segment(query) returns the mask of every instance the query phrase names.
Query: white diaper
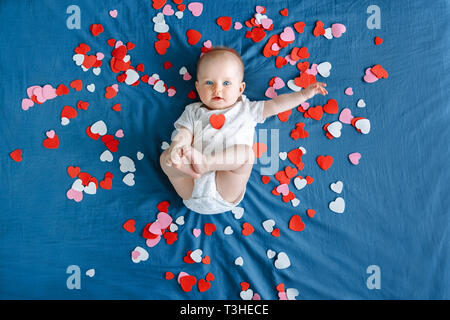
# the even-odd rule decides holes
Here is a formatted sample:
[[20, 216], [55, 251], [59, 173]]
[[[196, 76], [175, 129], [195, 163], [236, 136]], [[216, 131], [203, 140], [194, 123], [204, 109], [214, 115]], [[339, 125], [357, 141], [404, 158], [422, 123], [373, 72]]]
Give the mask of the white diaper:
[[194, 186], [191, 198], [187, 200], [183, 200], [184, 205], [191, 210], [201, 214], [216, 214], [230, 211], [240, 203], [244, 197], [246, 188], [242, 193], [238, 200], [233, 203], [224, 200], [217, 190], [216, 185], [216, 171], [211, 171], [194, 180]]

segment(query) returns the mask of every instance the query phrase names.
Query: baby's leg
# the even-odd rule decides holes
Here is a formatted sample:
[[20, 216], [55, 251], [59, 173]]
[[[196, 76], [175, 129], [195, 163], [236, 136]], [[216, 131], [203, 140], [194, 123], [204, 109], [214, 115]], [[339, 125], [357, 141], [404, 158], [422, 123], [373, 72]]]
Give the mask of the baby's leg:
[[[186, 200], [191, 198], [194, 185], [194, 179], [190, 176], [178, 169], [174, 167], [168, 166], [166, 162], [167, 154], [166, 150], [160, 155], [160, 164], [163, 171], [168, 177], [170, 181], [175, 189], [177, 193], [182, 199]], [[186, 164], [181, 164], [181, 166], [186, 166]]]
[[194, 170], [201, 174], [211, 171], [216, 171], [216, 184], [217, 190], [224, 200], [229, 202], [233, 202], [237, 200], [244, 190], [250, 176], [254, 160], [254, 156], [252, 148], [246, 145], [236, 145], [216, 154], [204, 156], [193, 147], [186, 147], [183, 151], [187, 158], [191, 160]]

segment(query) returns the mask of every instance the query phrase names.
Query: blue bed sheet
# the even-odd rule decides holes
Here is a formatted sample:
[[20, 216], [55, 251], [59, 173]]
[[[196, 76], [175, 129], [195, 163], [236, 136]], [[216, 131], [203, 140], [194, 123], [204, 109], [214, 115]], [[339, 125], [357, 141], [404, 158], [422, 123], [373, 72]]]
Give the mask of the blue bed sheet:
[[[299, 292], [297, 299], [450, 299], [449, 180], [450, 137], [449, 72], [450, 32], [448, 24], [450, 9], [448, 1], [281, 1], [203, 1], [203, 13], [195, 18], [186, 7], [183, 17], [165, 16], [171, 38], [166, 55], [158, 55], [153, 47], [156, 40], [152, 19], [161, 9], [153, 9], [151, 1], [21, 1], [3, 0], [0, 4], [0, 80], [0, 165], [0, 299], [241, 299], [241, 282], [245, 282], [263, 299], [280, 299], [276, 287], [280, 283]], [[332, 68], [328, 79], [317, 75], [317, 80], [327, 83], [328, 96], [315, 96], [310, 105], [324, 105], [330, 97], [336, 99], [341, 110], [347, 106], [353, 114], [371, 120], [370, 134], [361, 134], [350, 125], [343, 125], [341, 138], [327, 139], [322, 125], [338, 120], [338, 114], [325, 114], [320, 121], [305, 118], [295, 108], [286, 123], [274, 116], [256, 128], [258, 138], [268, 133], [268, 155], [276, 149], [269, 139], [278, 129], [280, 153], [302, 146], [308, 151], [302, 158], [306, 166], [299, 174], [313, 176], [314, 182], [301, 190], [290, 188], [301, 202], [296, 208], [271, 192], [278, 184], [272, 175], [268, 185], [261, 182], [261, 169], [268, 166], [258, 161], [254, 166], [241, 207], [245, 210], [242, 218], [236, 220], [232, 212], [209, 216], [196, 214], [186, 208], [161, 170], [159, 160], [163, 141], [169, 142], [174, 122], [191, 100], [187, 95], [194, 88], [194, 80], [184, 81], [177, 71], [184, 65], [193, 76], [203, 42], [233, 47], [242, 54], [245, 65], [246, 95], [253, 100], [264, 100], [269, 80], [277, 75], [286, 82], [298, 76], [299, 70], [292, 65], [276, 68], [275, 57], [267, 58], [261, 53], [268, 38], [299, 21], [306, 22], [305, 31], [279, 55], [287, 55], [293, 46], [308, 47], [310, 63], [331, 62]], [[133, 87], [119, 82], [109, 67], [111, 49], [106, 41], [111, 38], [136, 44], [129, 52], [134, 68], [141, 62], [147, 75], [157, 74], [178, 92], [172, 97], [158, 92], [145, 82]], [[169, 214], [175, 219], [184, 215], [186, 223], [178, 226], [176, 241], [169, 246], [164, 239], [152, 248], [147, 247], [142, 232], [147, 223], [155, 221], [160, 201], [170, 201]], [[81, 202], [70, 201], [66, 195], [74, 180], [66, 172], [68, 166], [78, 166], [101, 181], [108, 170], [114, 175], [111, 191], [99, 187], [95, 195], [85, 194]], [[88, 137], [85, 128], [99, 120], [105, 121], [110, 135], [123, 128], [124, 135], [112, 162], [99, 161], [105, 145]], [[56, 88], [62, 82], [71, 92], [24, 111], [20, 106], [29, 86], [49, 84]], [[265, 6], [274, 27], [260, 43], [244, 37], [249, 28], [243, 23], [253, 17], [257, 5]], [[105, 56], [100, 75], [84, 71], [73, 62], [74, 49], [81, 43], [89, 44], [91, 55], [101, 51]], [[184, 293], [176, 279], [181, 270], [201, 280], [210, 271], [215, 277], [209, 290], [201, 292], [195, 287]], [[339, 38], [313, 37], [316, 20], [324, 21], [325, 29], [335, 23], [345, 24], [346, 32]], [[133, 187], [124, 183], [118, 160], [120, 156], [132, 157], [136, 166]], [[74, 107], [79, 100], [90, 102], [88, 110], [77, 109], [79, 114], [66, 125], [61, 125], [61, 109], [67, 105]], [[371, 84], [363, 81], [364, 70], [377, 64], [382, 66], [390, 75]], [[280, 271], [266, 255], [267, 249], [288, 254], [292, 266]], [[184, 263], [186, 251], [200, 249], [210, 257], [210, 263]], [[223, 31], [215, 22], [222, 15], [244, 24], [241, 30]], [[288, 136], [297, 122], [304, 122], [309, 135], [306, 139], [294, 140]], [[66, 11], [72, 4], [80, 9], [80, 29], [68, 29], [67, 21], [75, 11]], [[49, 150], [42, 145], [48, 131], [54, 129], [59, 138], [59, 148]], [[373, 4], [380, 9], [380, 29], [369, 29], [367, 22], [373, 11], [367, 10]], [[318, 155], [330, 155], [335, 159], [332, 167], [325, 172], [315, 163]], [[132, 263], [131, 253], [137, 245], [149, 252], [149, 260]], [[345, 212], [338, 214], [329, 210], [329, 203], [339, 196], [345, 199]], [[306, 227], [301, 233], [289, 230], [289, 220], [299, 214]], [[273, 218], [281, 236], [275, 237], [263, 229], [262, 222]], [[196, 45], [188, 45], [186, 36], [187, 29], [196, 29], [203, 35]], [[68, 266], [78, 266], [80, 273], [80, 289], [68, 289], [76, 274]], [[105, 99], [105, 87], [119, 83], [117, 97]], [[91, 25], [101, 23], [105, 31], [94, 38], [89, 29]], [[340, 180], [345, 184], [340, 196], [330, 189], [330, 184]], [[135, 219], [136, 232], [129, 233], [121, 226], [129, 219]], [[250, 223], [255, 230], [249, 237], [241, 234], [244, 221]], [[213, 223], [218, 228], [210, 237], [203, 232], [205, 223]], [[347, 156], [358, 151], [362, 156], [358, 165], [351, 164]], [[8, 154], [21, 148], [23, 160], [15, 163]], [[78, 92], [68, 86], [75, 79], [83, 80], [83, 89]], [[279, 170], [293, 163], [275, 156]], [[192, 235], [194, 227], [203, 230], [198, 239]], [[310, 207], [317, 212], [312, 219], [305, 214]], [[361, 97], [366, 102], [365, 109], [355, 105]], [[120, 113], [111, 109], [116, 102], [122, 104]], [[224, 235], [226, 225], [235, 230], [232, 235]], [[286, 18], [278, 13], [284, 7], [290, 12]], [[384, 40], [380, 46], [373, 43], [376, 35]], [[237, 257], [243, 257], [243, 266], [234, 265]], [[166, 280], [165, 272], [173, 272], [175, 279]], [[89, 92], [85, 86], [95, 83], [95, 92]], [[353, 88], [353, 96], [343, 93], [348, 86]], [[164, 61], [170, 61], [174, 67], [165, 70]], [[142, 161], [135, 158], [138, 150], [144, 154]], [[92, 277], [85, 274], [90, 268], [96, 271]], [[291, 92], [286, 86], [277, 93]], [[109, 10], [118, 10], [114, 19]], [[177, 4], [167, 1], [176, 10]]]

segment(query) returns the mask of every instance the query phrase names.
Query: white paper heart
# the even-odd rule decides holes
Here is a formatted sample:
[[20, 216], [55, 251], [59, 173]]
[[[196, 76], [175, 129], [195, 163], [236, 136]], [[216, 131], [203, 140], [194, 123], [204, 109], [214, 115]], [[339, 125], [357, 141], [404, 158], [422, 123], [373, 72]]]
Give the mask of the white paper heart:
[[274, 256], [275, 258], [276, 252], [270, 249], [268, 249], [266, 253], [268, 258], [268, 259], [272, 259]]
[[103, 162], [112, 162], [113, 160], [113, 155], [109, 150], [105, 150], [100, 156], [100, 160]]
[[291, 203], [293, 207], [297, 207], [300, 203], [300, 200], [296, 198], [295, 198], [291, 200]]
[[144, 154], [142, 152], [138, 151], [136, 157], [137, 155], [137, 159], [139, 160], [142, 160], [144, 158]]
[[288, 88], [292, 90], [293, 91], [297, 92], [302, 90], [302, 88], [296, 85], [294, 80], [293, 79], [289, 79], [291, 80], [288, 80], [287, 84]]
[[86, 87], [89, 92], [94, 92], [95, 90], [95, 84], [91, 83], [92, 84], [87, 85], [87, 87]]
[[279, 252], [277, 256], [277, 258], [274, 263], [276, 268], [279, 269], [279, 270], [288, 268], [291, 265], [290, 260], [288, 256], [285, 252]]
[[133, 173], [129, 173], [124, 176], [123, 181], [126, 185], [131, 186], [133, 186], [135, 183], [134, 179], [134, 175]]
[[132, 69], [128, 69], [126, 72], [126, 77], [125, 82], [127, 85], [131, 85], [137, 81], [139, 80], [139, 75], [136, 71]]
[[195, 261], [196, 263], [200, 263], [202, 259], [202, 255], [203, 253], [201, 249], [197, 249], [193, 251], [192, 251], [190, 255], [191, 259]]
[[120, 171], [124, 173], [129, 172], [135, 172], [136, 170], [134, 162], [132, 159], [126, 156], [121, 156], [119, 159], [120, 167]]
[[262, 223], [263, 227], [267, 233], [268, 231], [270, 234], [273, 230], [274, 225], [275, 227], [275, 221], [273, 219], [270, 219], [266, 220]]
[[328, 77], [330, 75], [330, 71], [332, 67], [331, 63], [327, 62], [322, 62], [324, 63], [320, 63], [317, 67], [317, 72], [323, 77]]
[[71, 189], [73, 189], [73, 190], [81, 192], [84, 191], [84, 187], [85, 188], [83, 184], [82, 185], [82, 180], [80, 179], [76, 179], [73, 183]]
[[342, 123], [338, 121], [334, 121], [336, 122], [332, 122], [329, 126], [328, 124], [327, 130], [333, 137], [338, 138], [341, 136]]
[[185, 216], [179, 216], [175, 221], [176, 224], [180, 225], [184, 225], [185, 222], [184, 217]]
[[332, 39], [333, 37], [331, 27], [327, 28], [326, 27], [324, 37], [328, 39]]
[[84, 192], [88, 194], [92, 194], [90, 195], [96, 194], [97, 187], [96, 186], [95, 182], [89, 182], [88, 186], [84, 187]]
[[294, 180], [294, 184], [297, 189], [300, 190], [304, 188], [307, 184], [307, 180], [304, 178], [296, 177]]
[[244, 262], [243, 258], [241, 256], [237, 258], [236, 257], [234, 264], [235, 262], [235, 265], [239, 266], [243, 266]]
[[244, 213], [244, 209], [241, 207], [235, 207], [231, 210], [234, 216], [234, 218], [238, 220], [241, 219]]
[[142, 261], [146, 261], [148, 259], [149, 255], [147, 251], [143, 248], [139, 246], [138, 246], [131, 252], [132, 260], [134, 263], [138, 263]]
[[92, 278], [95, 274], [95, 269], [90, 269], [88, 270], [87, 270], [85, 274], [90, 277]]
[[343, 188], [343, 183], [342, 181], [338, 181], [334, 183], [333, 182], [330, 186], [330, 189], [334, 192], [340, 194], [342, 192]]
[[233, 234], [234, 231], [233, 230], [231, 227], [232, 226], [228, 226], [224, 229], [224, 233], [225, 235], [229, 235]]
[[355, 127], [360, 130], [361, 130], [361, 133], [366, 134], [368, 134], [370, 131], [370, 121], [367, 119], [360, 119], [355, 122]]
[[362, 108], [366, 107], [366, 104], [364, 100], [363, 99], [359, 99], [357, 102], [357, 107]]
[[240, 296], [242, 300], [251, 300], [253, 296], [253, 290], [251, 289], [247, 289], [246, 291], [242, 291], [240, 292]]
[[345, 202], [343, 198], [341, 197], [337, 197], [335, 200], [329, 203], [329, 209], [334, 212], [337, 213], [343, 213], [345, 209]]
[[282, 160], [286, 160], [287, 156], [287, 152], [279, 152], [279, 158]]
[[287, 289], [286, 290], [286, 295], [289, 301], [290, 300], [296, 300], [296, 296], [297, 297], [299, 293], [297, 289], [293, 288], [289, 288]]
[[100, 120], [91, 125], [90, 131], [94, 134], [98, 134], [102, 136], [106, 134], [107, 132], [107, 127], [104, 121]]

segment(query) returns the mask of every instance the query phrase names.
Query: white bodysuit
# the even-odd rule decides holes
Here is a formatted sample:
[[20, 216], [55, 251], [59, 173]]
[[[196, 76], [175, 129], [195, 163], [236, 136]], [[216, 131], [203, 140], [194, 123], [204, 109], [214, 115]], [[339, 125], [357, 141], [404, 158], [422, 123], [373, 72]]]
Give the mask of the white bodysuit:
[[[254, 137], [255, 127], [257, 123], [263, 123], [265, 120], [263, 116], [264, 101], [249, 101], [244, 94], [232, 107], [219, 110], [209, 110], [200, 102], [193, 103], [186, 106], [184, 111], [180, 117], [174, 124], [175, 128], [178, 129], [185, 127], [193, 133], [194, 140], [192, 146], [206, 155], [210, 154], [214, 151], [219, 152], [237, 144], [244, 144], [252, 147], [254, 142]], [[230, 210], [241, 202], [245, 193], [245, 188], [239, 199], [233, 203], [228, 202], [223, 199], [217, 191], [215, 178], [216, 178], [215, 170], [202, 175], [199, 179], [194, 179], [194, 186], [192, 197], [187, 200], [183, 200], [184, 204], [190, 209], [201, 214], [215, 214], [225, 212]], [[225, 120], [219, 130], [214, 128], [211, 122], [217, 126], [213, 120], [218, 119], [217, 124], [221, 125], [221, 116], [217, 117], [217, 115], [225, 115]], [[176, 129], [172, 134], [173, 139], [177, 133]], [[210, 117], [214, 115], [211, 121]]]

